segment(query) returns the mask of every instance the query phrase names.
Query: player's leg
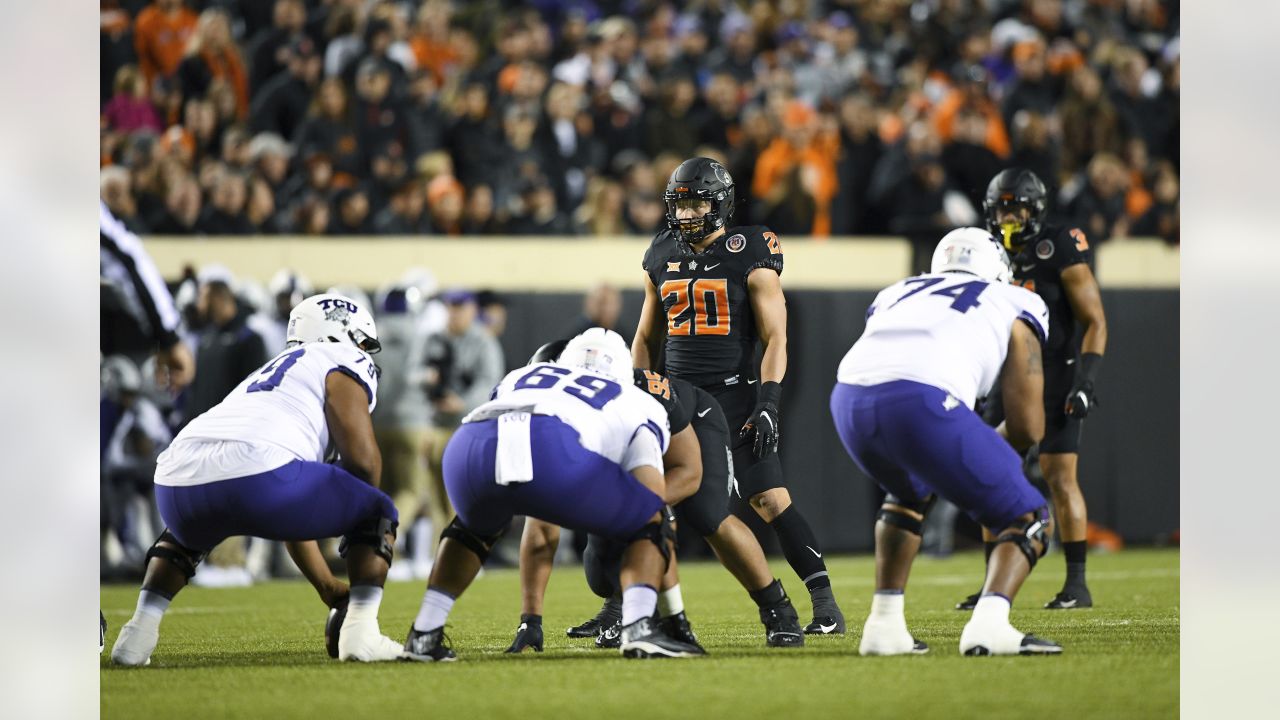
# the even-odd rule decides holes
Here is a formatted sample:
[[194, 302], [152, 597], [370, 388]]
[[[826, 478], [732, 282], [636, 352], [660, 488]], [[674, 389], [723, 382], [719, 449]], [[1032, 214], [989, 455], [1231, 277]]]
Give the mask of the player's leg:
[[560, 527], [531, 517], [525, 517], [519, 552], [519, 573], [522, 599], [521, 616], [515, 638], [506, 653], [519, 653], [526, 647], [531, 647], [537, 652], [543, 651], [542, 616], [542, 606], [546, 588], [551, 573], [560, 535]]
[[1066, 577], [1062, 590], [1045, 607], [1051, 609], [1067, 609], [1092, 607], [1092, 597], [1087, 585], [1085, 574], [1087, 553], [1087, 506], [1077, 479], [1078, 454], [1073, 452], [1041, 452], [1040, 464], [1051, 493], [1054, 512], [1066, 562]]
[[[179, 591], [187, 584], [208, 550], [196, 550], [181, 542], [167, 527], [148, 551], [146, 570], [134, 615], [121, 629], [112, 648], [111, 659], [116, 664], [136, 667], [150, 664], [150, 657], [158, 643], [160, 623], [171, 602]], [[158, 488], [163, 495], [169, 488]]]
[[[902, 498], [889, 492], [878, 514], [875, 526], [875, 591], [870, 612], [864, 627], [859, 649], [861, 655], [923, 654], [928, 651], [928, 646], [914, 638], [908, 630], [904, 615], [905, 592], [910, 570], [921, 545], [923, 523], [935, 496], [926, 496], [922, 499], [897, 469], [877, 459], [871, 453], [860, 457], [868, 472], [880, 482], [900, 488]], [[909, 488], [913, 495], [906, 495]]]

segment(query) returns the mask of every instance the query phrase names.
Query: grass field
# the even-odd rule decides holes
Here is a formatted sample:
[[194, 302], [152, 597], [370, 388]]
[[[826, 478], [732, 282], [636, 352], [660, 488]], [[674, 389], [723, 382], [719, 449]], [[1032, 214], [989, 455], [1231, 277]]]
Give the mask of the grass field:
[[[956, 649], [966, 614], [949, 608], [973, 588], [982, 571], [981, 553], [963, 553], [946, 560], [919, 559], [909, 587], [906, 616], [913, 633], [933, 647], [929, 656], [861, 659], [856, 644], [871, 599], [873, 563], [869, 556], [830, 559], [837, 594], [851, 626], [846, 636], [810, 639], [804, 649], [766, 650], [754, 605], [719, 565], [700, 563], [681, 566], [686, 608], [710, 657], [637, 663], [564, 636], [563, 629], [593, 614], [599, 608], [576, 567], [558, 567], [549, 588], [544, 619], [547, 647], [542, 655], [504, 656], [519, 616], [518, 578], [513, 570], [494, 570], [481, 577], [455, 608], [448, 628], [460, 661], [437, 666], [406, 663], [362, 666], [332, 662], [322, 648], [324, 609], [305, 582], [278, 582], [245, 589], [185, 589], [166, 616], [151, 667], [133, 670], [113, 668], [108, 661], [110, 644], [136, 604], [136, 587], [103, 586], [100, 601], [110, 627], [101, 672], [101, 709], [103, 718], [281, 718], [400, 717], [486, 720], [493, 718], [792, 718], [1162, 718], [1177, 717], [1179, 710], [1179, 553], [1175, 550], [1133, 550], [1090, 558], [1090, 583], [1098, 608], [1052, 612], [1038, 609], [1061, 584], [1062, 555], [1050, 555], [1025, 584], [1011, 619], [1021, 629], [1060, 641], [1066, 648], [1060, 657], [962, 658]], [[389, 584], [381, 615], [384, 632], [401, 640], [421, 601], [422, 583]], [[781, 561], [773, 563], [806, 622], [810, 608], [802, 586]]]

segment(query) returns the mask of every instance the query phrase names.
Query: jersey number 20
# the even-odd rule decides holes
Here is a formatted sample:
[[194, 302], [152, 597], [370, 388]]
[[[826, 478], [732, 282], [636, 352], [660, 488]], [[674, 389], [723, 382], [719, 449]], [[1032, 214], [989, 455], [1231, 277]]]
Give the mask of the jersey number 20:
[[[713, 335], [724, 336], [730, 334], [730, 316], [728, 310], [727, 280], [703, 278], [694, 280], [669, 280], [663, 283], [659, 293], [664, 303], [671, 296], [674, 300], [667, 312], [668, 322], [668, 336]], [[692, 318], [685, 315], [692, 305]]]

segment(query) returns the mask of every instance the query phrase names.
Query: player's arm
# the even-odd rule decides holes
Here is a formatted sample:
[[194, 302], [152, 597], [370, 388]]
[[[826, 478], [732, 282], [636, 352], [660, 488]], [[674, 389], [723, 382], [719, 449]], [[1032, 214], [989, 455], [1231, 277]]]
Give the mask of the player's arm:
[[633, 366], [642, 369], [653, 369], [654, 361], [658, 357], [664, 334], [665, 319], [661, 300], [650, 276], [645, 274], [645, 296], [638, 325], [632, 344]]
[[754, 435], [753, 452], [760, 459], [777, 450], [780, 434], [780, 413], [781, 381], [785, 375], [787, 363], [786, 306], [778, 272], [771, 268], [762, 267], [752, 271], [747, 278], [748, 291], [756, 321], [756, 329], [764, 348], [760, 372], [760, 380], [757, 403], [750, 416], [739, 432], [739, 438]]
[[1099, 287], [1092, 272], [1086, 263], [1078, 263], [1063, 270], [1060, 275], [1063, 287], [1075, 318], [1084, 328], [1081, 348], [1082, 354], [1076, 373], [1076, 379], [1067, 401], [1066, 412], [1077, 417], [1085, 417], [1094, 403], [1094, 385], [1106, 347], [1107, 337], [1107, 324]]
[[340, 454], [342, 468], [377, 488], [380, 484], [382, 460], [374, 435], [369, 409], [370, 398], [365, 386], [343, 371], [332, 370], [326, 378], [325, 414], [330, 435]]
[[522, 614], [542, 615], [543, 600], [551, 571], [560, 536], [560, 526], [531, 517], [526, 517], [519, 550], [519, 574], [522, 597]]
[[665, 492], [664, 501], [669, 505], [674, 505], [693, 495], [699, 488], [703, 472], [700, 445], [692, 424], [672, 436], [669, 447], [663, 458], [665, 477]]
[[317, 591], [325, 604], [331, 608], [345, 602], [349, 596], [349, 588], [347, 584], [337, 579], [331, 571], [327, 562], [315, 540], [289, 541], [285, 543], [287, 552], [301, 572]]
[[1024, 452], [1043, 438], [1045, 422], [1043, 403], [1044, 381], [1041, 342], [1035, 332], [1023, 320], [1015, 320], [1010, 338], [1008, 352], [1001, 375], [1001, 384], [1005, 421], [1001, 426], [1001, 433], [1016, 450]]

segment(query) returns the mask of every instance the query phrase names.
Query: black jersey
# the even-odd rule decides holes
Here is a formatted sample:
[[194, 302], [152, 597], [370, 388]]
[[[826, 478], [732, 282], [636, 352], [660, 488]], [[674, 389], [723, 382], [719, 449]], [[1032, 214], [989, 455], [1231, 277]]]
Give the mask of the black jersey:
[[721, 385], [734, 376], [754, 377], [754, 357], [757, 335], [755, 319], [748, 292], [747, 277], [755, 269], [765, 267], [782, 274], [783, 256], [778, 237], [765, 226], [732, 227], [701, 252], [693, 253], [667, 229], [656, 235], [644, 257], [643, 266], [655, 286], [667, 320], [665, 370], [673, 377], [685, 379], [699, 386]]
[[1044, 353], [1046, 360], [1070, 358], [1078, 352], [1075, 316], [1061, 280], [1061, 273], [1071, 266], [1084, 263], [1093, 268], [1093, 253], [1085, 234], [1079, 228], [1047, 225], [1037, 237], [1027, 242], [1023, 248], [1011, 258], [1014, 266], [1014, 283], [1038, 293], [1049, 309], [1050, 323], [1048, 338]]
[[693, 419], [697, 404], [696, 388], [687, 382], [673, 379], [650, 370], [634, 369], [634, 384], [648, 393], [660, 402], [667, 413], [672, 437], [689, 426]]

